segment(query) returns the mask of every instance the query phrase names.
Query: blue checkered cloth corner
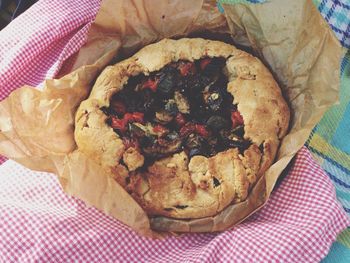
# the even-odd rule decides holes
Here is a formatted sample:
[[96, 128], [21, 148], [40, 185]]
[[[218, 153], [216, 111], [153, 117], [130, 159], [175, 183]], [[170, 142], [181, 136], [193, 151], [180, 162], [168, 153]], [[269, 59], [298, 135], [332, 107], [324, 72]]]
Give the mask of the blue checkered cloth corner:
[[341, 1], [337, 0], [321, 0], [323, 1], [318, 0], [313, 2], [318, 5], [319, 10], [334, 32], [341, 43], [345, 47], [350, 48], [350, 0], [344, 0]]

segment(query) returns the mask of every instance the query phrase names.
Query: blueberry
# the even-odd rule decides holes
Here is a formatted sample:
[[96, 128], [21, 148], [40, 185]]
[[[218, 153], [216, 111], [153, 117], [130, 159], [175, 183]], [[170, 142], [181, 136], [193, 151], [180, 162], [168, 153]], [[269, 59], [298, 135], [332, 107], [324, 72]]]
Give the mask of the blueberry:
[[229, 147], [232, 148], [238, 148], [240, 152], [241, 153], [242, 153], [247, 149], [248, 149], [251, 144], [251, 142], [247, 140], [230, 140], [227, 142]]
[[149, 135], [142, 137], [140, 141], [141, 146], [145, 147], [150, 146], [151, 146], [156, 143], [157, 137], [152, 135]]
[[178, 109], [177, 105], [175, 101], [171, 99], [171, 100], [168, 101], [165, 105], [165, 111], [171, 115], [172, 116], [176, 116], [177, 112], [178, 114]]
[[203, 143], [203, 139], [199, 136], [192, 133], [192, 134], [189, 135], [186, 141], [186, 147], [190, 149], [194, 149], [195, 148], [200, 149]]
[[201, 152], [202, 151], [198, 148], [192, 148], [191, 150], [190, 148], [189, 154], [189, 158], [191, 158], [196, 155], [202, 155]]
[[208, 119], [206, 123], [208, 127], [212, 130], [217, 132], [218, 131], [224, 128], [228, 127], [229, 123], [226, 119], [222, 117], [217, 115], [213, 115]]
[[175, 69], [171, 68], [165, 68], [165, 69], [160, 75], [160, 79], [159, 83], [157, 87], [158, 94], [163, 97], [170, 97], [173, 95], [175, 86], [176, 86], [176, 75], [177, 73]]

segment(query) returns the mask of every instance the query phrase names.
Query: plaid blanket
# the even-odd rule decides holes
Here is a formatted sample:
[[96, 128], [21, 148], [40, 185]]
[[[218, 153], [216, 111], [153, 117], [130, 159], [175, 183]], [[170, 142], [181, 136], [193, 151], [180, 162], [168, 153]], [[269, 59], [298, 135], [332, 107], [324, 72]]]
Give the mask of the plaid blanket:
[[[321, 121], [314, 129], [306, 145], [314, 155], [335, 185], [338, 200], [342, 203], [345, 211], [350, 215], [350, 140], [348, 135], [350, 128], [350, 65], [350, 52], [349, 49], [346, 55], [341, 62], [341, 81], [340, 104], [332, 107], [325, 115]], [[319, 0], [314, 2], [344, 47], [350, 48], [350, 0]], [[350, 230], [349, 228], [337, 237], [337, 241], [333, 245], [328, 255], [322, 262], [349, 262], [350, 258]]]
[[[341, 84], [340, 99], [340, 104], [332, 107], [324, 116], [320, 123], [314, 129], [306, 145], [321, 165], [335, 185], [338, 200], [342, 203], [345, 211], [350, 215], [350, 141], [349, 137], [350, 125], [350, 72], [350, 52], [348, 51], [342, 62]], [[347, 229], [339, 236], [336, 243], [334, 243], [329, 255], [323, 262], [349, 262], [350, 258], [350, 229]], [[348, 34], [343, 43], [349, 43], [350, 37], [350, 22], [348, 26]], [[350, 10], [347, 18], [350, 20]]]
[[[350, 217], [350, 141], [349, 137], [350, 131], [350, 53], [349, 49], [347, 53], [341, 62], [341, 80], [340, 103], [332, 107], [324, 116], [320, 123], [315, 127], [306, 144], [308, 148], [313, 154], [334, 184], [336, 189], [337, 197]], [[342, 45], [347, 48], [350, 48], [350, 0], [312, 0], [318, 8], [320, 12], [336, 35]], [[328, 255], [322, 262], [350, 262], [350, 227], [337, 237], [337, 241], [333, 245]], [[251, 3], [255, 4], [264, 2], [267, 0], [223, 0], [218, 3], [234, 4], [241, 3]]]

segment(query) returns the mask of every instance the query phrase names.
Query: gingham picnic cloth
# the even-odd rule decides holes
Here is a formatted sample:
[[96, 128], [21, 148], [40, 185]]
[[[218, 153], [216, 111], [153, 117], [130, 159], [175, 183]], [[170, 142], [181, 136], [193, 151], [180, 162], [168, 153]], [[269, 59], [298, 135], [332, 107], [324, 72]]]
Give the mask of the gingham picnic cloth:
[[[68, 196], [62, 192], [57, 179], [53, 174], [33, 172], [11, 161], [6, 162], [0, 166], [0, 262], [240, 262], [316, 262], [321, 260], [327, 253], [337, 234], [350, 223], [349, 219], [336, 198], [334, 187], [329, 177], [313, 160], [308, 150], [304, 147], [298, 154], [292, 168], [273, 193], [266, 206], [248, 220], [231, 230], [220, 233], [200, 234], [186, 234], [179, 237], [170, 237], [163, 240], [151, 240], [137, 235], [130, 229], [116, 220], [103, 214], [94, 208], [88, 207], [80, 200]], [[55, 76], [64, 61], [72, 55], [85, 42], [87, 30], [98, 9], [99, 1], [46, 1], [40, 1], [0, 32], [0, 99], [5, 98], [13, 89], [25, 84], [38, 85], [45, 79]]]
[[326, 255], [338, 232], [347, 226], [350, 222], [341, 206], [336, 200], [334, 187], [325, 173], [313, 160], [307, 149], [303, 148], [298, 154], [293, 168], [280, 184], [264, 208], [243, 223], [233, 229], [220, 233], [196, 234], [187, 234], [177, 237], [169, 237], [163, 240], [153, 240], [139, 236], [128, 228], [112, 218], [104, 215], [96, 209], [87, 207], [83, 202], [62, 192], [57, 179], [53, 174], [33, 172], [11, 161], [5, 162], [0, 168], [0, 258], [5, 262], [299, 262], [318, 262]]

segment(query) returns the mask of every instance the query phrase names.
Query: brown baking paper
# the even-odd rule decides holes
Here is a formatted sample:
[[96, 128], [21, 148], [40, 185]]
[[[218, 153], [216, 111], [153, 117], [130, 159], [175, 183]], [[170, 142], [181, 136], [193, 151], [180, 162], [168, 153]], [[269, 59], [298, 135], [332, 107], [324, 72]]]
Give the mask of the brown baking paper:
[[[78, 197], [133, 228], [138, 233], [149, 236], [158, 236], [153, 230], [173, 232], [208, 232], [224, 230], [240, 222], [263, 206], [272, 191], [279, 176], [296, 153], [301, 148], [314, 126], [330, 106], [337, 102], [339, 86], [339, 64], [343, 51], [330, 29], [310, 0], [271, 0], [264, 4], [249, 5], [241, 4], [229, 5], [223, 4], [224, 14], [219, 13], [214, 2], [176, 0], [172, 1], [151, 0], [147, 1], [104, 0], [89, 33], [87, 42], [69, 62], [72, 66], [59, 74], [60, 77], [68, 70], [69, 74], [55, 80], [46, 80], [43, 92], [29, 87], [23, 87], [15, 91], [5, 100], [0, 103], [0, 153], [34, 170], [53, 172], [57, 175], [65, 192], [71, 195]], [[143, 46], [166, 37], [180, 37], [189, 35], [218, 37], [229, 32], [232, 42], [252, 49], [271, 70], [279, 83], [292, 110], [292, 115], [289, 134], [283, 139], [276, 161], [254, 187], [244, 202], [231, 205], [214, 217], [191, 220], [178, 220], [162, 217], [148, 218], [146, 214], [124, 189], [96, 163], [77, 150], [74, 139], [74, 115], [79, 103], [87, 97], [96, 77], [108, 63], [113, 63], [132, 54]]]

